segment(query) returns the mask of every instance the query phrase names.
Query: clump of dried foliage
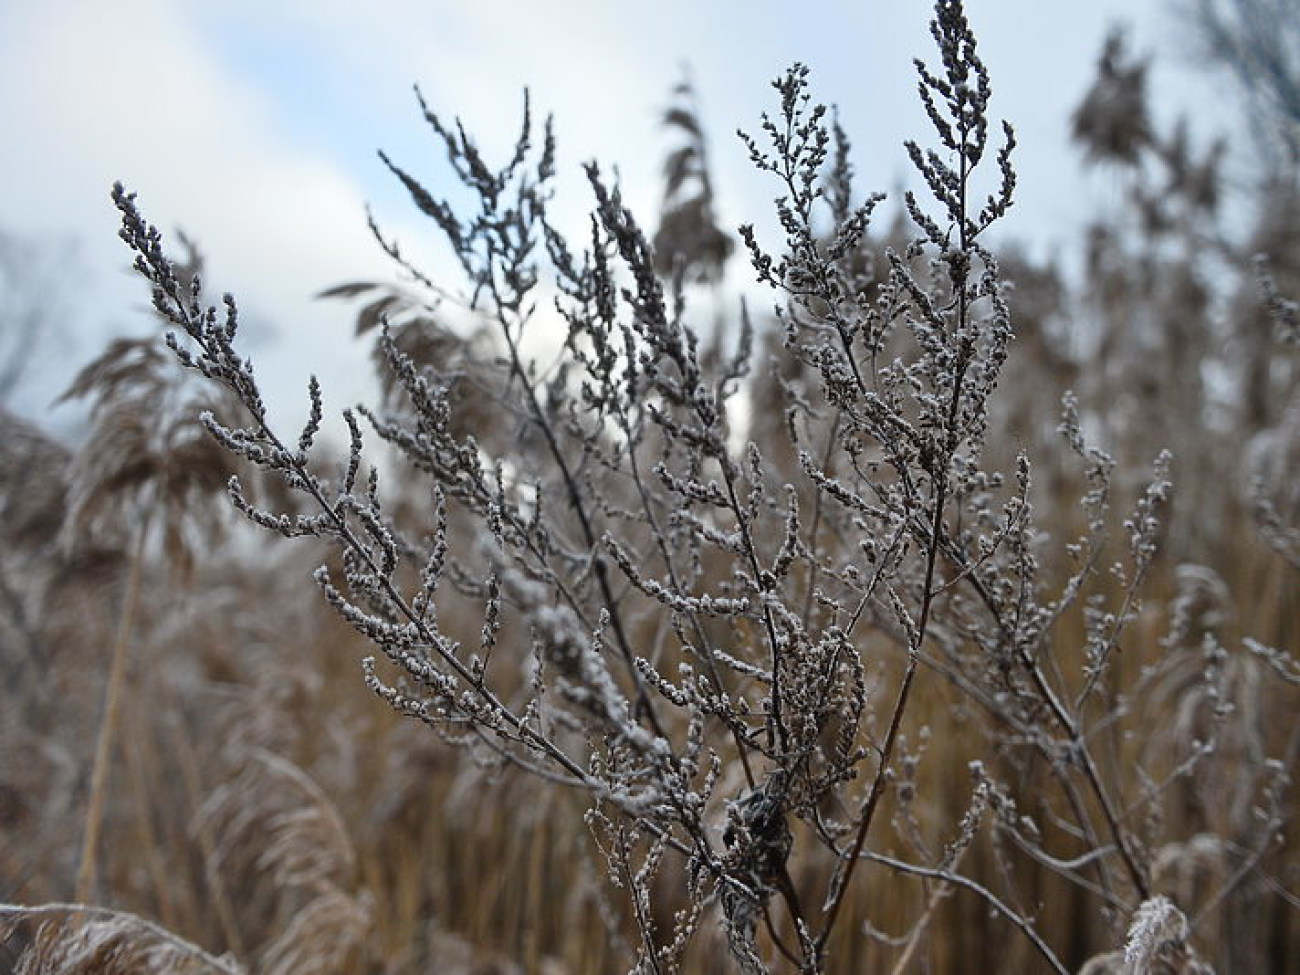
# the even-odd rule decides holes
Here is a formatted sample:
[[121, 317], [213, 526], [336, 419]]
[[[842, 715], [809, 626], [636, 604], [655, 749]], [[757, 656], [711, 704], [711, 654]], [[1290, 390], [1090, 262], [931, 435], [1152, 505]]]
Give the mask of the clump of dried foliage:
[[[4, 714], [0, 773], [0, 822], [47, 851], [42, 871], [0, 840], [0, 882], [17, 905], [0, 905], [0, 957], [22, 971], [745, 971], [1281, 972], [1300, 959], [1290, 777], [1297, 761], [1297, 489], [1296, 281], [1295, 195], [1272, 183], [1255, 239], [1238, 246], [1216, 233], [1218, 149], [1198, 157], [1185, 132], [1160, 133], [1145, 114], [1144, 68], [1112, 40], [1074, 126], [1087, 157], [1124, 175], [1127, 207], [1091, 230], [1080, 286], [988, 239], [1015, 196], [1012, 127], [991, 124], [991, 83], [960, 0], [937, 0], [932, 28], [939, 60], [915, 65], [933, 144], [906, 144], [925, 191], [906, 195], [891, 227], [875, 227], [883, 198], [855, 188], [849, 141], [796, 65], [774, 83], [778, 106], [743, 143], [776, 192], [777, 248], [750, 225], [738, 230], [753, 276], [775, 296], [772, 322], [696, 331], [691, 312], [699, 284], [717, 287], [734, 245], [716, 224], [702, 129], [684, 84], [665, 120], [686, 143], [669, 158], [661, 228], [650, 238], [594, 163], [585, 169], [595, 204], [587, 239], [567, 239], [550, 220], [556, 141], [527, 107], [513, 154], [493, 169], [463, 125], [420, 107], [474, 206], [460, 211], [384, 156], [458, 261], [470, 334], [441, 315], [457, 286], [408, 264], [396, 243], [375, 232], [409, 284], [346, 283], [325, 295], [364, 301], [357, 328], [376, 337], [383, 403], [345, 411], [344, 455], [320, 445], [324, 394], [313, 379], [307, 427], [291, 438], [273, 429], [251, 364], [239, 350], [236, 300], [204, 301], [196, 252], [178, 266], [122, 186], [113, 195], [167, 337], [113, 346], [71, 390], [94, 399], [101, 432], [75, 458], [7, 418], [5, 483], [4, 650], [15, 655]], [[261, 539], [219, 548], [214, 484], [247, 519], [300, 545], [269, 556]], [[61, 728], [60, 699], [93, 697], [109, 657], [106, 706]], [[99, 743], [88, 797], [69, 789], [90, 739]], [[360, 647], [375, 706], [344, 671]], [[186, 568], [191, 588], [159, 596], [172, 566]], [[299, 592], [308, 564], [329, 613]], [[85, 627], [60, 637], [76, 597]], [[563, 340], [548, 346], [532, 334], [558, 322]], [[108, 774], [118, 739], [125, 774]]]

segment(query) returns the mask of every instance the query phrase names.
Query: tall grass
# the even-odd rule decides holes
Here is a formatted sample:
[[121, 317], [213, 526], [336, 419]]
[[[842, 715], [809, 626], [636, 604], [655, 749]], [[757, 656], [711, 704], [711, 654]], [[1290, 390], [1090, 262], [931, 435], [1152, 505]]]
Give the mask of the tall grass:
[[[173, 337], [113, 346], [73, 386], [96, 403], [97, 434], [77, 455], [3, 416], [0, 827], [0, 965], [23, 971], [994, 971], [1275, 971], [1300, 964], [1291, 774], [1297, 762], [1297, 416], [1295, 312], [1284, 296], [1300, 293], [1300, 245], [1283, 218], [1298, 198], [1279, 180], [1262, 192], [1256, 237], [1235, 246], [1219, 231], [1214, 157], [1143, 120], [1140, 68], [1114, 43], [1075, 122], [1082, 149], [1128, 181], [1126, 210], [1090, 230], [1080, 284], [983, 239], [1015, 195], [1011, 131], [992, 139], [990, 84], [959, 2], [936, 3], [937, 68], [918, 68], [937, 151], [908, 146], [933, 200], [908, 196], [882, 231], [880, 201], [853, 188], [848, 138], [812, 100], [805, 68], [777, 79], [778, 108], [749, 143], [756, 166], [781, 187], [779, 250], [740, 230], [754, 274], [774, 292], [776, 317], [697, 334], [690, 326], [698, 285], [713, 286], [733, 249], [714, 221], [703, 133], [683, 89], [667, 119], [686, 144], [673, 158], [655, 247], [594, 167], [593, 240], [566, 242], [546, 220], [554, 141], [527, 117], [513, 158], [493, 171], [463, 128], [423, 108], [453, 172], [478, 194], [480, 210], [457, 214], [394, 161], [388, 163], [455, 250], [478, 330], [460, 334], [440, 319], [450, 273], [416, 272], [433, 293], [354, 281], [330, 294], [357, 300], [386, 385], [383, 408], [347, 417], [353, 440], [342, 457], [316, 447], [320, 392], [301, 438], [267, 428], [259, 391], [236, 348], [237, 307], [207, 311], [194, 252], [176, 266], [123, 190], [124, 231]], [[559, 362], [529, 360], [530, 307], [558, 293], [569, 336]], [[209, 494], [234, 471], [241, 512], [298, 543], [281, 545], [233, 524]], [[363, 457], [363, 421], [394, 449]], [[1251, 255], [1263, 250], [1269, 275], [1262, 291]]]

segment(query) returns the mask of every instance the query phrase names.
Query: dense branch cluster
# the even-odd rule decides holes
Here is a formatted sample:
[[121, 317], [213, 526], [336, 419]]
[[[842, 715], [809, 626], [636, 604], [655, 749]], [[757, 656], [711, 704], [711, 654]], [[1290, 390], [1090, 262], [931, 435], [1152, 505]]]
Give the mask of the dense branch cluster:
[[[636, 972], [676, 971], [696, 933], [715, 909], [739, 969], [824, 971], [847, 927], [845, 907], [866, 868], [924, 880], [929, 901], [911, 936], [918, 940], [938, 900], [954, 889], [976, 896], [1023, 934], [1048, 970], [1067, 971], [1014, 881], [998, 891], [962, 872], [967, 852], [987, 836], [1010, 877], [1018, 862], [1046, 866], [1098, 899], [1142, 958], [1177, 947], [1188, 958], [1186, 918], [1159, 887], [1155, 853], [1163, 798], [1212, 754], [1231, 718], [1223, 646], [1186, 616], [1169, 638], [1169, 655], [1121, 689], [1116, 655], [1142, 610], [1140, 591], [1156, 555], [1170, 483], [1164, 454], [1124, 525], [1128, 540], [1117, 560], [1110, 544], [1112, 459], [1086, 442], [1076, 400], [1066, 398], [1060, 432], [1087, 480], [1080, 537], [1056, 545], [1071, 566], [1062, 577], [1044, 568], [1043, 547], [1061, 537], [1034, 522], [1032, 464], [1021, 455], [1007, 476], [985, 462], [992, 402], [1013, 334], [1005, 286], [984, 234], [1010, 208], [1015, 187], [1012, 128], [990, 137], [990, 79], [959, 0], [939, 0], [932, 28], [940, 63], [917, 62], [919, 91], [937, 146], [906, 145], [930, 198], [905, 196], [913, 231], [904, 246], [872, 254], [868, 232], [880, 195], [857, 201], [847, 136], [810, 94], [807, 69], [798, 64], [774, 83], [780, 105], [745, 142], [755, 167], [776, 182], [780, 250], [769, 252], [752, 226], [739, 230], [755, 276], [775, 294], [777, 325], [763, 338], [746, 318], [729, 346], [692, 328], [683, 282], [714, 279], [664, 260], [598, 167], [586, 167], [594, 204], [587, 240], [567, 240], [550, 221], [555, 149], [549, 121], [538, 129], [528, 108], [511, 158], [494, 170], [460, 122], [448, 125], [421, 100], [424, 115], [477, 209], [462, 213], [385, 156], [385, 162], [452, 246], [489, 349], [444, 334], [422, 346], [388, 297], [373, 317], [391, 392], [382, 408], [345, 411], [350, 444], [337, 470], [319, 458], [322, 390], [311, 381], [309, 423], [295, 440], [273, 431], [251, 365], [237, 349], [238, 307], [203, 307], [198, 280], [180, 275], [126, 189], [114, 189], [124, 229], [180, 362], [230, 390], [243, 412], [202, 417], [216, 441], [297, 492], [308, 504], [285, 512], [259, 507], [232, 478], [233, 503], [265, 530], [332, 540], [338, 557], [314, 576], [330, 605], [375, 648], [365, 680], [387, 704], [490, 763], [510, 763], [589, 797], [588, 824], [637, 925]], [[981, 739], [966, 809], [922, 829], [915, 771], [928, 733], [914, 706], [919, 688], [968, 714]], [[1142, 717], [1140, 700], [1190, 668], [1199, 673], [1198, 738], [1166, 754], [1139, 791], [1109, 768], [1112, 733]], [[688, 887], [690, 908], [669, 917], [656, 907], [656, 883], [671, 861]], [[1260, 785], [1260, 836], [1277, 833], [1282, 768]], [[530, 336], [544, 319], [563, 322], [563, 344], [543, 358]], [[477, 605], [481, 623], [459, 627], [441, 607]], [[1081, 625], [1083, 653], [1062, 653], [1059, 633]], [[369, 454], [372, 436], [392, 448], [380, 461]], [[436, 284], [382, 241], [418, 281]]]

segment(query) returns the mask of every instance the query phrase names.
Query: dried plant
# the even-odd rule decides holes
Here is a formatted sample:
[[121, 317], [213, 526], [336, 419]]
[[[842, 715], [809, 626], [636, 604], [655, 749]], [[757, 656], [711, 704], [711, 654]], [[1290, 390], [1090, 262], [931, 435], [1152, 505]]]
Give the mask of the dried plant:
[[38, 927], [25, 948], [13, 961], [15, 975], [148, 975], [170, 973], [177, 975], [244, 975], [245, 969], [231, 960], [213, 956], [151, 922], [131, 914], [82, 904], [50, 904], [34, 907], [0, 903], [0, 943], [10, 938], [20, 925], [36, 923]]
[[[210, 541], [224, 520], [209, 500], [235, 471], [234, 458], [222, 451], [191, 422], [196, 408], [230, 410], [235, 403], [218, 390], [196, 388], [157, 340], [118, 340], [80, 372], [62, 398], [91, 400], [91, 427], [88, 440], [75, 459], [68, 511], [62, 527], [67, 546], [83, 546], [107, 525], [112, 531], [127, 527], [133, 534], [129, 577], [112, 652], [91, 779], [76, 900], [87, 903], [94, 892], [98, 843], [103, 819], [108, 773], [120, 718], [128, 648], [133, 636], [145, 550], [155, 525], [161, 526], [163, 551], [182, 576], [189, 574], [193, 560], [191, 535], [196, 529]], [[175, 269], [178, 279], [190, 282], [190, 300], [198, 307], [201, 257], [184, 237], [190, 260]]]
[[[805, 492], [815, 505], [835, 505], [838, 525], [884, 539], [883, 548], [828, 565], [815, 529], [808, 543], [797, 487], [774, 485], [756, 444], [734, 451], [727, 408], [748, 368], [749, 335], [716, 378], [703, 375], [694, 338], [662, 291], [645, 237], [593, 165], [588, 171], [598, 207], [591, 250], [578, 257], [546, 221], [553, 163], [548, 125], [540, 155], [530, 162], [530, 119], [506, 168], [491, 172], [462, 128], [449, 129], [425, 108], [457, 174], [481, 195], [482, 211], [464, 222], [391, 162], [419, 206], [444, 230], [505, 346], [506, 375], [494, 391], [505, 409], [540, 433], [534, 449], [487, 467], [473, 440], [451, 434], [447, 395], [387, 336], [384, 349], [415, 410], [409, 417], [366, 414], [378, 432], [437, 483], [435, 536], [423, 545], [400, 534], [381, 509], [376, 469], [360, 485], [361, 431], [349, 413], [353, 449], [340, 481], [329, 485], [305, 464], [321, 415], [314, 385], [312, 419], [294, 451], [269, 431], [252, 375], [231, 344], [238, 319], [231, 299], [224, 319], [198, 309], [124, 191], [116, 195], [139, 267], [155, 284], [155, 308], [188, 333], [196, 352], [170, 340], [182, 362], [225, 384], [242, 400], [254, 423], [236, 429], [204, 417], [217, 439], [256, 464], [280, 471], [319, 502], [320, 514], [290, 519], [235, 501], [255, 521], [289, 535], [329, 535], [343, 542], [345, 592], [325, 569], [317, 577], [335, 607], [399, 669], [398, 683], [386, 682], [372, 662], [368, 680], [391, 705], [455, 738], [485, 743], [501, 758], [588, 791], [626, 869], [638, 857], [637, 903], [665, 851], [684, 855], [700, 901], [717, 892], [735, 955], [748, 968], [760, 967], [754, 934], [760, 914], [780, 951], [818, 969], [884, 793], [937, 592], [940, 549], [951, 544], [960, 575], [977, 569], [946, 535], [950, 498], [974, 493], [987, 402], [1010, 335], [993, 260], [975, 240], [1011, 203], [1010, 132], [998, 158], [1002, 184], [980, 209], [967, 212], [968, 184], [987, 147], [988, 80], [959, 4], [940, 4], [934, 26], [944, 65], [939, 76], [919, 64], [922, 98], [956, 167], [912, 144], [908, 149], [941, 208], [933, 219], [909, 196], [909, 209], [923, 234], [912, 255], [933, 247], [933, 290], [897, 257], [886, 300], [861, 308], [842, 272], [843, 259], [861, 240], [877, 198], [851, 208], [845, 167], [832, 174], [837, 234], [825, 245], [812, 227], [831, 135], [806, 92], [806, 70], [798, 66], [779, 82], [781, 120], [762, 125], [777, 160], [748, 138], [755, 164], [777, 177], [790, 195], [779, 207], [789, 255], [777, 263], [744, 231], [759, 278], [789, 293], [788, 345], [822, 381], [821, 398], [840, 413], [830, 442], [812, 442], [858, 475], [848, 487], [804, 454]], [[884, 737], [872, 750], [858, 739], [867, 704], [865, 667], [850, 638], [869, 610], [888, 614], [908, 653]], [[546, 381], [522, 359], [520, 341], [538, 279], [534, 252], [544, 244], [557, 274], [571, 362]], [[488, 675], [505, 605], [523, 613], [532, 626], [532, 694], [516, 710], [499, 695]], [[834, 859], [823, 920], [806, 914], [785, 866], [793, 847], [788, 816], [806, 818]], [[487, 602], [479, 654], [467, 655], [438, 626], [433, 597], [445, 574]], [[641, 911], [641, 966], [671, 964], [699, 923], [699, 912], [681, 918], [669, 944], [659, 945], [648, 913]], [[480, 521], [473, 568], [449, 560], [445, 509], [455, 503]], [[910, 330], [916, 360], [910, 370], [863, 371], [895, 328]], [[660, 651], [637, 652], [632, 631], [655, 605], [667, 613], [673, 662]], [[749, 789], [733, 799], [713, 794], [725, 763], [743, 767]], [[718, 644], [718, 620], [753, 636], [756, 647], [731, 653]], [[415, 591], [404, 593], [398, 565], [405, 555], [424, 562]], [[794, 929], [779, 936], [768, 908], [779, 890]], [[731, 578], [712, 579], [704, 561], [722, 556], [737, 560]], [[1015, 525], [1020, 501], [987, 529], [990, 543]], [[840, 793], [864, 765], [870, 789], [855, 801]], [[709, 811], [725, 799], [728, 825], [719, 842]], [[615, 260], [625, 265], [633, 286], [616, 284]], [[849, 799], [839, 823], [820, 811]], [[642, 504], [640, 514], [620, 511], [619, 497]], [[819, 571], [839, 597], [815, 591]], [[883, 466], [892, 473], [874, 480], [866, 468]], [[662, 571], [643, 572], [649, 552]], [[546, 513], [552, 490], [565, 501]], [[873, 441], [880, 459], [862, 458]]]
[[1214, 969], [1200, 961], [1195, 950], [1188, 946], [1189, 928], [1187, 919], [1169, 899], [1157, 896], [1142, 903], [1134, 914], [1123, 951], [1109, 953], [1092, 959], [1080, 970], [1080, 975], [1212, 975]]
[[237, 748], [228, 759], [236, 773], [216, 788], [197, 816], [196, 830], [210, 836], [209, 872], [223, 876], [223, 887], [240, 890], [246, 900], [258, 899], [263, 922], [272, 935], [258, 952], [260, 972], [347, 971], [354, 965], [370, 923], [367, 897], [356, 889], [356, 856], [349, 832], [333, 802], [309, 776], [287, 759], [265, 750]]
[[[230, 701], [233, 711], [190, 707], [179, 726], [226, 746], [188, 788], [212, 915], [191, 929], [262, 971], [456, 965], [495, 929], [525, 969], [671, 971], [1011, 970], [1056, 972], [1262, 970], [1260, 930], [1294, 910], [1288, 783], [1300, 745], [1291, 714], [1298, 677], [1284, 591], [1252, 603], [1212, 549], [1254, 512], [1272, 547], [1255, 540], [1251, 565], [1284, 565], [1294, 509], [1284, 473], [1294, 443], [1274, 396], [1295, 374], [1278, 369], [1260, 403], [1232, 413], [1230, 429], [1248, 432], [1260, 484], [1253, 509], [1231, 491], [1221, 435], [1188, 435], [1212, 411], [1200, 366], [1218, 360], [1207, 260], [1236, 267], [1237, 250], [1206, 225], [1218, 208], [1217, 157], [1155, 127], [1143, 106], [1142, 68], [1112, 42], [1076, 129], [1094, 155], [1130, 169], [1128, 222], [1093, 234], [1082, 297], [1020, 253], [995, 258], [987, 235], [1012, 203], [1014, 134], [990, 121], [991, 84], [960, 1], [938, 0], [932, 26], [939, 62], [916, 67], [935, 146], [906, 145], [925, 192], [905, 195], [893, 227], [875, 230], [882, 197], [855, 189], [849, 141], [798, 64], [774, 83], [778, 107], [744, 143], [758, 172], [777, 183], [777, 248], [748, 226], [738, 233], [754, 274], [776, 299], [773, 323], [743, 313], [735, 337], [694, 327], [689, 284], [714, 283], [729, 249], [716, 234], [702, 128], [685, 90], [667, 118], [686, 144], [669, 159], [663, 221], [653, 243], [595, 164], [586, 169], [595, 208], [586, 240], [566, 239], [550, 220], [555, 140], [527, 106], [513, 153], [493, 169], [462, 124], [420, 107], [472, 205], [455, 208], [386, 155], [384, 161], [451, 245], [462, 280], [417, 269], [375, 228], [410, 283], [349, 282], [323, 294], [363, 302], [358, 319], [384, 370], [382, 404], [344, 412], [350, 445], [340, 460], [321, 451], [322, 393], [313, 379], [307, 427], [294, 439], [272, 430], [251, 366], [237, 348], [238, 306], [207, 307], [192, 260], [177, 267], [124, 188], [113, 193], [176, 361], [210, 381], [204, 427], [229, 455], [295, 493], [282, 510], [254, 496], [246, 473], [228, 481], [233, 504], [262, 529], [315, 542], [324, 601], [369, 649], [365, 681], [394, 711], [460, 752], [436, 751], [373, 713], [336, 707], [325, 655], [284, 611], [283, 568], [254, 571], [209, 606], [212, 621], [157, 626], [158, 638], [184, 643], [240, 605], [298, 631], [299, 649], [208, 651], [221, 680], [198, 691]], [[131, 378], [170, 367], [153, 345], [123, 345], [84, 379], [109, 402], [136, 405]], [[1287, 237], [1272, 229], [1268, 296], [1283, 335], [1292, 321]], [[483, 841], [503, 863], [498, 876], [470, 876], [458, 847]], [[597, 872], [568, 863], [563, 882], [546, 878], [586, 830]], [[1171, 472], [1183, 452], [1225, 477], [1187, 486]], [[99, 530], [75, 481], [67, 538]], [[1152, 380], [1150, 349], [1181, 357], [1177, 383]], [[1067, 315], [1092, 316], [1099, 332], [1073, 347]], [[1223, 373], [1249, 375], [1261, 348], [1250, 345]], [[1020, 356], [1014, 391], [996, 388], [1010, 357]], [[158, 462], [149, 488], [181, 499]], [[1005, 429], [1016, 428], [1039, 456], [1018, 456]], [[167, 533], [188, 524], [180, 508], [161, 516]], [[93, 466], [126, 484], [125, 466]], [[1143, 110], [1117, 121], [1113, 101]], [[51, 945], [82, 935], [51, 927]]]
[[681, 144], [669, 153], [664, 162], [664, 187], [659, 226], [652, 240], [657, 271], [667, 279], [679, 274], [686, 280], [703, 283], [718, 282], [734, 247], [734, 240], [718, 226], [715, 211], [715, 196], [711, 178], [704, 132], [694, 86], [685, 78], [673, 88], [674, 103], [664, 113], [662, 125], [681, 138]]

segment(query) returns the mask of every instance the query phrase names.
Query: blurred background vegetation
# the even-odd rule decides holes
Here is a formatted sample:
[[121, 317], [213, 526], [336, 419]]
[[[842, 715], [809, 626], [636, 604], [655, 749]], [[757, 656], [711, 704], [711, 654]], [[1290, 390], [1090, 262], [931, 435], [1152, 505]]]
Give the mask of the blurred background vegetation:
[[[0, 901], [29, 904], [83, 898], [153, 919], [195, 943], [266, 972], [606, 972], [624, 969], [630, 928], [584, 830], [579, 799], [448, 749], [422, 725], [397, 718], [362, 686], [358, 661], [368, 651], [306, 583], [311, 568], [333, 556], [309, 544], [277, 546], [229, 516], [221, 493], [231, 464], [194, 423], [197, 408], [224, 408], [188, 383], [157, 337], [116, 341], [99, 355], [60, 342], [58, 298], [69, 264], [0, 236], [0, 402], [50, 344], [90, 361], [68, 394], [89, 404], [86, 436], [70, 444], [0, 410]], [[1054, 264], [1009, 241], [998, 253], [1011, 293], [1016, 340], [1002, 380], [990, 466], [1007, 468], [1020, 448], [1034, 458], [1036, 519], [1064, 539], [1084, 530], [1080, 479], [1056, 432], [1062, 394], [1075, 390], [1088, 435], [1117, 460], [1115, 511], [1130, 509], [1162, 447], [1172, 450], [1174, 492], [1140, 620], [1123, 643], [1119, 679], [1137, 680], [1151, 658], [1213, 634], [1227, 648], [1233, 733], [1168, 809], [1164, 832], [1186, 840], [1155, 853], [1158, 880], [1195, 922], [1193, 942], [1223, 973], [1300, 971], [1300, 852], [1294, 823], [1258, 858], [1254, 796], [1265, 756], [1280, 757], [1293, 777], [1300, 748], [1300, 671], [1271, 682], [1250, 641], [1295, 653], [1300, 643], [1300, 334], [1285, 296], [1300, 297], [1300, 11], [1281, 0], [1188, 3], [1206, 65], [1238, 90], [1250, 144], [1197, 144], [1185, 125], [1160, 126], [1147, 103], [1146, 64], [1115, 33], [1100, 53], [1096, 80], [1071, 119], [1077, 152], [1110, 175], [1118, 192]], [[664, 120], [671, 143], [655, 245], [664, 273], [685, 272], [701, 327], [722, 347], [735, 314], [722, 285], [735, 243], [715, 215], [706, 136], [689, 83], [673, 88]], [[1032, 971], [1041, 962], [977, 901], [954, 894], [940, 905], [917, 971]], [[831, 948], [835, 971], [884, 971], [900, 951], [888, 934], [900, 931], [924, 894], [895, 878], [854, 891], [845, 909], [857, 920]], [[918, 796], [954, 821], [967, 803], [968, 715], [939, 697], [919, 703], [930, 744], [914, 742]], [[361, 302], [359, 332], [392, 313], [412, 354], [470, 363], [492, 354], [484, 339], [393, 288], [336, 294]], [[1046, 869], [1022, 890], [1026, 909], [1073, 965], [1115, 946], [1114, 925]], [[1192, 740], [1201, 734], [1192, 671], [1149, 696], [1151, 725]], [[466, 396], [459, 419], [485, 441], [507, 441], [515, 432]], [[861, 250], [867, 264], [906, 237], [902, 212]], [[697, 971], [717, 970], [727, 952], [722, 934], [695, 947]], [[1161, 747], [1139, 736], [1116, 747], [1116, 764]], [[93, 875], [84, 870], [89, 820], [97, 821]], [[993, 875], [998, 859], [981, 853], [972, 873]], [[442, 608], [444, 627], [456, 627], [456, 604]], [[894, 814], [900, 844], [907, 817]]]

